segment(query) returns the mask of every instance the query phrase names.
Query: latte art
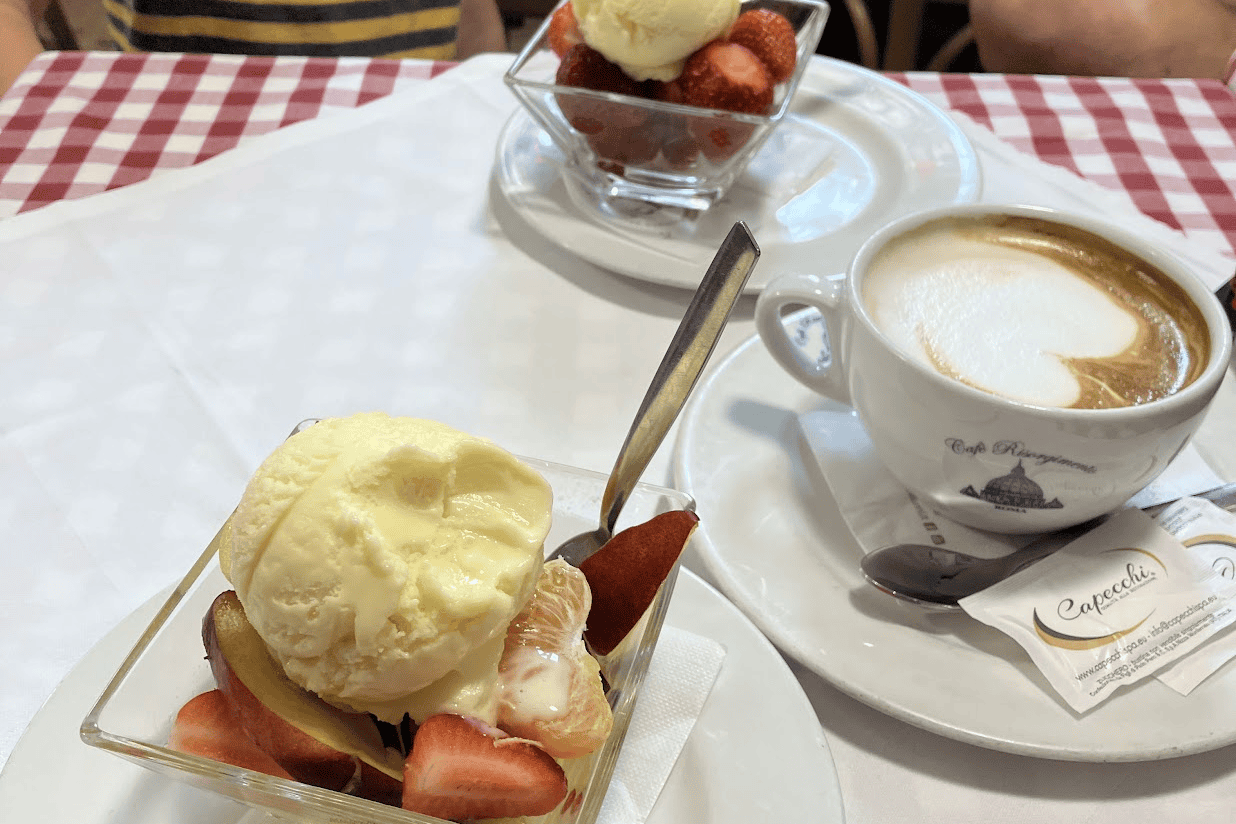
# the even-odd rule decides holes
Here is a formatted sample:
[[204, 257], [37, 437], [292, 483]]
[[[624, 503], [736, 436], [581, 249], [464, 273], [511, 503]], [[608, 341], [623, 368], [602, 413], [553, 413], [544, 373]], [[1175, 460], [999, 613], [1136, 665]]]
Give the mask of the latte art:
[[1175, 393], [1199, 376], [1209, 357], [1208, 329], [1199, 309], [1170, 277], [1107, 241], [1081, 230], [1030, 218], [1004, 216], [977, 222], [940, 219], [896, 239], [874, 257], [863, 282], [863, 301], [876, 326], [904, 353], [964, 384], [1021, 402], [1050, 407], [1107, 408], [1144, 404]]

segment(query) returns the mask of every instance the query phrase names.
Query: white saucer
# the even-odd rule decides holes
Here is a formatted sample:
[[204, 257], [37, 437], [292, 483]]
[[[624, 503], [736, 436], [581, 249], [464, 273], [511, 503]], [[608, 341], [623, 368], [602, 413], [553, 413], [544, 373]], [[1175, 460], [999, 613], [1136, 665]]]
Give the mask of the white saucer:
[[777, 129], [724, 200], [702, 215], [669, 209], [652, 211], [646, 219], [611, 219], [578, 203], [569, 193], [561, 171], [564, 156], [523, 109], [516, 110], [499, 137], [495, 167], [496, 188], [533, 230], [578, 257], [620, 274], [657, 283], [694, 289], [734, 220], [746, 220], [762, 249], [762, 258], [748, 284], [747, 293], [757, 293], [773, 275], [791, 269], [831, 274], [842, 272], [863, 241], [889, 220], [926, 207], [975, 201], [980, 191], [979, 163], [973, 146], [946, 113], [907, 87], [853, 64], [817, 55], [805, 74], [787, 120]]
[[675, 486], [694, 496], [702, 522], [694, 542], [699, 556], [723, 591], [786, 652], [848, 694], [889, 715], [950, 738], [1006, 752], [1071, 761], [1147, 761], [1209, 751], [1236, 741], [1236, 664], [1230, 664], [1184, 698], [1152, 677], [1081, 717], [1066, 707], [1015, 641], [961, 613], [933, 613], [890, 598], [864, 582], [858, 567], [862, 552], [842, 519], [814, 460], [800, 440], [796, 417], [801, 412], [834, 407], [784, 373], [754, 336], [722, 360], [702, 379], [684, 415], [674, 458]]
[[[721, 642], [727, 655], [711, 695], [650, 817], [649, 824], [666, 824], [689, 820], [709, 824], [744, 824], [765, 819], [843, 824], [840, 792], [829, 748], [813, 709], [782, 657], [736, 608], [700, 579], [684, 569], [679, 578], [666, 622]], [[0, 774], [0, 806], [5, 821], [100, 823], [107, 822], [209, 824], [238, 821], [247, 809], [234, 802], [159, 776], [78, 740], [78, 726], [165, 598], [165, 592], [125, 619], [78, 664], [32, 721]]]

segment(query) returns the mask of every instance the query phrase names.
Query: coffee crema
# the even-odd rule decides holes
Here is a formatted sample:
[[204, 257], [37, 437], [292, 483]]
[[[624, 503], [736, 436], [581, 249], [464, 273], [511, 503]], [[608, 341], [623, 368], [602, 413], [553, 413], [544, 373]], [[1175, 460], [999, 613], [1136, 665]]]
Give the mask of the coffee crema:
[[1200, 375], [1209, 359], [1210, 342], [1205, 319], [1186, 291], [1165, 273], [1120, 246], [1085, 230], [1036, 218], [1016, 216], [935, 220], [891, 241], [874, 256], [862, 282], [862, 299], [873, 322], [900, 350], [946, 376], [983, 391], [1038, 406], [1099, 409], [1148, 403], [1179, 391]]

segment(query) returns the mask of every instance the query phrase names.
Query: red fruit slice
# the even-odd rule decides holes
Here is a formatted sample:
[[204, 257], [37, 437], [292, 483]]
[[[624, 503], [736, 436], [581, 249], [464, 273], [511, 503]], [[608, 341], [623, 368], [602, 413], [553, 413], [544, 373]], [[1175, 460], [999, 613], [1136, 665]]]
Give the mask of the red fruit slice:
[[323, 743], [287, 721], [262, 703], [245, 684], [230, 665], [219, 644], [216, 621], [227, 610], [243, 610], [233, 590], [218, 595], [203, 622], [203, 641], [218, 690], [230, 707], [233, 716], [254, 744], [269, 755], [298, 781], [333, 790], [343, 789], [356, 775], [357, 759]]
[[577, 23], [572, 4], [568, 1], [555, 10], [551, 16], [547, 36], [547, 41], [552, 51], [561, 59], [574, 46], [584, 42]]
[[594, 134], [587, 135], [588, 142], [600, 159], [610, 161], [621, 166], [646, 164], [656, 157], [659, 147], [655, 134], [648, 127], [626, 128], [611, 126], [605, 128]]
[[402, 806], [402, 782], [398, 781], [364, 762], [361, 762], [360, 782], [354, 793], [358, 796], [380, 803], [396, 807]]
[[647, 81], [647, 96], [653, 99], [674, 104], [685, 104], [686, 102], [681, 83], [678, 78], [668, 81]]
[[[639, 96], [640, 85], [594, 49], [582, 43], [571, 48], [563, 58], [558, 68], [555, 81], [560, 85], [633, 96]], [[633, 128], [642, 124], [647, 117], [647, 111], [638, 105], [593, 99], [578, 95], [558, 94], [556, 100], [565, 117], [574, 128], [585, 134], [596, 134], [606, 127]]]
[[302, 780], [322, 786], [334, 785], [345, 773], [349, 779], [355, 769], [353, 755], [396, 778], [402, 776], [402, 758], [386, 748], [374, 719], [366, 714], [342, 711], [291, 682], [249, 622], [235, 592], [229, 590], [217, 596], [203, 620], [203, 639], [217, 684], [253, 740]]
[[228, 702], [217, 689], [195, 696], [182, 707], [174, 720], [168, 743], [170, 748], [193, 755], [291, 780], [292, 776], [252, 741], [232, 714]]
[[662, 155], [666, 164], [672, 169], [681, 170], [689, 168], [696, 160], [700, 153], [698, 141], [689, 132], [686, 126], [680, 122], [667, 122], [663, 127], [660, 134]]
[[653, 600], [659, 587], [669, 573], [699, 521], [695, 512], [676, 510], [659, 515], [648, 521], [620, 532], [580, 565], [591, 587], [593, 600], [584, 637], [599, 655], [608, 655], [638, 622]]
[[753, 124], [720, 118], [696, 118], [689, 123], [689, 131], [694, 138], [700, 151], [712, 162], [717, 163], [724, 161], [742, 148], [752, 136], [755, 128]]
[[736, 43], [714, 40], [697, 50], [687, 59], [679, 79], [686, 103], [695, 106], [758, 114], [766, 113], [773, 100], [773, 84], [768, 70], [760, 59], [746, 47]]
[[559, 758], [572, 758], [590, 753], [604, 742], [612, 728], [613, 714], [606, 698], [596, 659], [589, 654], [582, 638], [592, 601], [588, 580], [580, 570], [558, 559], [543, 566], [534, 594], [510, 626], [499, 670], [502, 688], [497, 723], [506, 733], [539, 742], [549, 754]]
[[796, 62], [797, 43], [793, 26], [782, 14], [766, 9], [745, 11], [738, 17], [727, 39], [731, 42], [744, 46], [754, 53], [766, 66], [773, 84], [781, 83], [792, 75]]
[[523, 739], [494, 737], [478, 722], [454, 714], [440, 714], [428, 717], [418, 728], [404, 766], [403, 808], [420, 813], [458, 821], [473, 819], [543, 815], [557, 807], [567, 795], [567, 781], [561, 766], [539, 746]]

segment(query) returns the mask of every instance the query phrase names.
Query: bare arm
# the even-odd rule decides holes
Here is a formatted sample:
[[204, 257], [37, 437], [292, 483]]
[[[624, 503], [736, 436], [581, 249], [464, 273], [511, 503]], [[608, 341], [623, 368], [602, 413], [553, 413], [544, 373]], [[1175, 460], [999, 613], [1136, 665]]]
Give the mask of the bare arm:
[[34, 20], [37, 14], [41, 14], [44, 7], [42, 0], [34, 0], [33, 4], [24, 0], [0, 0], [0, 93], [6, 91], [25, 67], [43, 48], [35, 32]]
[[460, 20], [457, 37], [457, 58], [463, 59], [482, 52], [503, 52], [507, 48], [504, 26], [495, 0], [460, 0]]
[[1222, 78], [1229, 57], [1236, 48], [1236, 0], [1042, 0], [969, 0], [971, 20], [984, 69], [997, 72], [1064, 74], [1109, 76]]

